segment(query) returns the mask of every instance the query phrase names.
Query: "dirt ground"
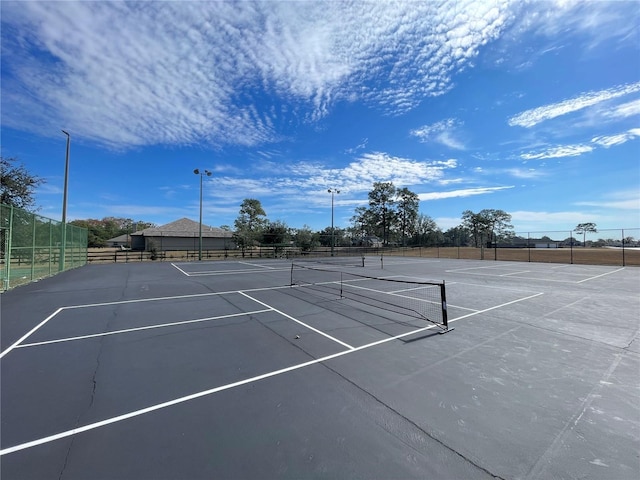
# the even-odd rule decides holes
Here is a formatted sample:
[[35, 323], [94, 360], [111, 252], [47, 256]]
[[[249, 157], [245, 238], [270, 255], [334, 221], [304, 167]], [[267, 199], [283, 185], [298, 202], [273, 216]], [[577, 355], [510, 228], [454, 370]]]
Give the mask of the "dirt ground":
[[426, 257], [427, 258], [452, 258], [486, 260], [492, 260], [553, 263], [631, 266], [640, 266], [640, 249], [624, 249], [624, 253], [621, 248], [581, 248], [577, 247], [572, 249], [563, 248], [559, 249], [512, 249], [508, 248], [490, 249], [482, 249], [466, 247], [423, 248], [419, 247], [393, 252], [393, 255]]

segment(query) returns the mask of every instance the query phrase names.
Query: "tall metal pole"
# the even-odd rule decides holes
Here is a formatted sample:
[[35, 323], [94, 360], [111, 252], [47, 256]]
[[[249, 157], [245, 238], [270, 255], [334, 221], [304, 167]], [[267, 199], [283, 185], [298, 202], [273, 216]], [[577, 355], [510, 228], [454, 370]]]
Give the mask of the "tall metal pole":
[[63, 130], [62, 131], [67, 137], [66, 145], [65, 168], [63, 196], [62, 219], [62, 227], [60, 261], [59, 271], [64, 271], [65, 267], [66, 241], [66, 226], [67, 208], [68, 186], [69, 159], [70, 149], [70, 135], [67, 131]]
[[202, 173], [199, 169], [195, 169], [193, 174], [200, 175], [200, 186], [199, 209], [199, 241], [198, 258], [200, 262], [202, 259], [202, 216], [203, 194], [203, 175], [211, 176], [211, 172], [205, 169]]
[[202, 197], [202, 189], [203, 179], [201, 174], [200, 176], [200, 190], [199, 213], [199, 261], [203, 260], [202, 259], [202, 202], [203, 204]]
[[334, 193], [339, 195], [340, 191], [334, 188], [332, 189], [328, 189], [328, 192], [331, 193], [331, 255], [333, 258], [334, 254], [335, 241], [334, 218]]

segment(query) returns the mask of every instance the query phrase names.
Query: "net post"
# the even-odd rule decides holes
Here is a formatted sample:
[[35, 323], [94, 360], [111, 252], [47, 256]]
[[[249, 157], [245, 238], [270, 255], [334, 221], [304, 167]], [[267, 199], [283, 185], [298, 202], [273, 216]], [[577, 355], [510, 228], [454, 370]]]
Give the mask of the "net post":
[[290, 275], [290, 286], [292, 286], [294, 285], [293, 280], [294, 265], [292, 261]]
[[344, 298], [343, 295], [343, 272], [340, 272], [340, 298]]
[[449, 328], [448, 323], [447, 305], [446, 298], [446, 292], [445, 283], [444, 279], [440, 285], [441, 299], [441, 304], [443, 324], [445, 328], [438, 333], [442, 334], [447, 333], [454, 328]]

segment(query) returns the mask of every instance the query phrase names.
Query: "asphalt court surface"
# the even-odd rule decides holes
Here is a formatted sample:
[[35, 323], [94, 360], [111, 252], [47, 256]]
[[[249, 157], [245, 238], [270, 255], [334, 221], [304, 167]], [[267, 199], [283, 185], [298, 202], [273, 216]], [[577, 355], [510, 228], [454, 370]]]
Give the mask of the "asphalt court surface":
[[[285, 260], [264, 260], [88, 266], [2, 294], [1, 478], [623, 478], [637, 478], [640, 473], [640, 376], [640, 269], [576, 265], [369, 257], [365, 267], [326, 267], [385, 278], [445, 281], [451, 332], [440, 336], [434, 324], [403, 318], [289, 286], [291, 263]], [[357, 288], [380, 288], [362, 279]]]

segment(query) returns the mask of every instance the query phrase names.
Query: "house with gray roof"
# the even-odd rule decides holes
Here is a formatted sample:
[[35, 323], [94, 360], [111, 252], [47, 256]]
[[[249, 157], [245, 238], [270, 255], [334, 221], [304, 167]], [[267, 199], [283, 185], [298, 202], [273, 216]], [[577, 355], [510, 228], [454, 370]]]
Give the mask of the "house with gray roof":
[[[132, 250], [161, 251], [182, 250], [199, 250], [200, 223], [187, 218], [183, 218], [161, 226], [148, 228], [130, 234]], [[219, 250], [236, 249], [232, 236], [232, 232], [216, 227], [209, 226], [202, 224], [202, 250]]]

